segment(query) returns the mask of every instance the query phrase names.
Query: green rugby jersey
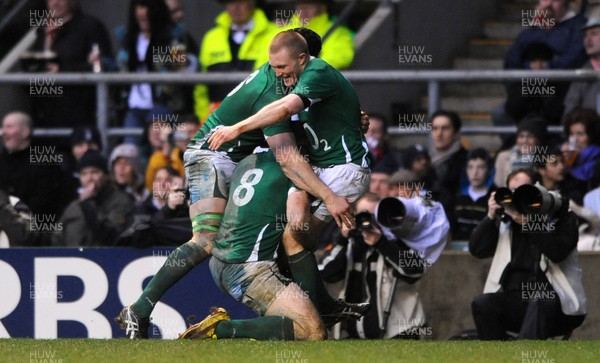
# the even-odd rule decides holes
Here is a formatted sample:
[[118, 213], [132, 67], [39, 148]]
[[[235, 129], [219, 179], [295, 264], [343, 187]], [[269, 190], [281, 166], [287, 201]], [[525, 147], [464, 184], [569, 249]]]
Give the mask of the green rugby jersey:
[[[198, 145], [203, 149], [208, 149], [207, 141], [213, 131], [220, 126], [231, 126], [251, 116], [265, 106], [281, 98], [284, 94], [269, 64], [266, 63], [250, 75], [230, 92], [220, 105], [208, 118], [190, 142], [190, 146]], [[226, 152], [233, 161], [237, 162], [253, 152], [255, 146], [266, 146], [265, 136], [271, 136], [286, 132], [292, 132], [288, 121], [267, 127], [262, 130], [254, 130], [243, 134], [235, 140], [228, 141], [220, 147], [219, 151]]]
[[223, 219], [211, 254], [222, 261], [229, 263], [237, 263], [274, 260], [277, 247], [281, 240], [285, 226], [286, 206], [288, 191], [291, 186], [291, 182], [284, 174], [271, 151], [253, 154], [245, 158], [238, 164], [232, 177], [229, 198]]
[[319, 167], [344, 164], [351, 162], [366, 167], [368, 166], [367, 156], [368, 152], [368, 147], [361, 129], [361, 118], [359, 101], [353, 86], [341, 73], [321, 59], [313, 58], [309, 62], [291, 93], [297, 94], [305, 100], [311, 101], [307, 112], [301, 112], [298, 116], [306, 132], [309, 144], [308, 150], [312, 164]]

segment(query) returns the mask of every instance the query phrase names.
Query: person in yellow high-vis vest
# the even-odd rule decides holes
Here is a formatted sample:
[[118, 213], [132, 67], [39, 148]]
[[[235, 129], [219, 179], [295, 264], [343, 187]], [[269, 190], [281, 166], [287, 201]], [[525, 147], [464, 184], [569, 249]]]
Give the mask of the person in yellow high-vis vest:
[[[283, 30], [298, 27], [306, 27], [316, 32], [322, 37], [325, 35], [334, 22], [330, 17], [327, 11], [328, 0], [296, 0], [296, 9], [293, 13], [284, 11], [276, 12], [275, 23]], [[322, 45], [322, 49], [319, 57], [337, 69], [346, 69], [351, 66], [354, 58], [354, 35], [350, 29], [344, 26], [340, 25], [326, 38]]]
[[[261, 65], [268, 61], [268, 47], [272, 39], [280, 30], [272, 24], [261, 9], [257, 8], [254, 0], [218, 0], [225, 3], [225, 11], [218, 15], [215, 21], [216, 26], [208, 31], [203, 38], [199, 55], [200, 62], [203, 72], [231, 71], [250, 71], [258, 69]], [[234, 88], [237, 82], [230, 84], [197, 85], [194, 92], [195, 106], [195, 113], [202, 122], [206, 119], [211, 112], [219, 105], [221, 100]]]

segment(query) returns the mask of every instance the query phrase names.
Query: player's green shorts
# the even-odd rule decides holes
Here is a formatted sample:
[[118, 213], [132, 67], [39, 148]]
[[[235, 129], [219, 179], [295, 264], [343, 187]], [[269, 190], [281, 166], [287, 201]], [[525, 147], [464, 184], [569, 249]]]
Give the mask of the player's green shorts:
[[263, 316], [277, 297], [279, 293], [283, 292], [292, 281], [281, 274], [275, 261], [260, 261], [234, 264], [226, 263], [214, 257], [212, 257], [209, 263], [210, 271], [217, 286], [224, 292], [228, 294], [238, 301], [243, 303], [259, 315]]

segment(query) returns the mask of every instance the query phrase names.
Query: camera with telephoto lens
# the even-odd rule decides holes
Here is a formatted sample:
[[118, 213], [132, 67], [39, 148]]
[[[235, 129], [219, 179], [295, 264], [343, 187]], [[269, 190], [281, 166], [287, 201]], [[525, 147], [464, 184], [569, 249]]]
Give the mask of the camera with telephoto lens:
[[536, 185], [523, 185], [516, 189], [513, 195], [513, 203], [518, 212], [522, 214], [546, 214], [552, 216], [556, 215], [559, 216], [564, 215], [568, 210], [569, 204], [567, 199], [558, 193], [553, 191], [549, 191], [539, 183], [534, 184]]
[[513, 192], [507, 188], [501, 188], [497, 189], [494, 200], [503, 207], [498, 213], [504, 214], [504, 207], [510, 207], [515, 209], [522, 214], [547, 214], [552, 216], [556, 214], [561, 215], [565, 213], [568, 209], [568, 201], [558, 193], [553, 191], [549, 191], [537, 182], [535, 185], [528, 184], [520, 186]]

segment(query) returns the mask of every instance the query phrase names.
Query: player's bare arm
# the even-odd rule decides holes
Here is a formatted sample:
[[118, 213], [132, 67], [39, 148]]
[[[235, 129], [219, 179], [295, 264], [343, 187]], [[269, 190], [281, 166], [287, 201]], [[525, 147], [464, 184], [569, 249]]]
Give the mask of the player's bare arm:
[[324, 201], [325, 205], [340, 228], [344, 224], [350, 228], [354, 228], [354, 219], [349, 204], [346, 199], [337, 195], [324, 183], [319, 178], [314, 172], [310, 165], [298, 151], [293, 133], [282, 133], [268, 138], [267, 141], [274, 152], [277, 160], [286, 176], [299, 188]]
[[293, 115], [298, 113], [305, 107], [301, 97], [295, 94], [290, 94], [264, 107], [255, 114], [240, 122], [232, 126], [224, 127], [220, 128], [214, 132], [208, 140], [210, 150], [216, 150], [225, 142], [236, 139], [241, 134], [253, 130], [273, 125], [288, 119]]

